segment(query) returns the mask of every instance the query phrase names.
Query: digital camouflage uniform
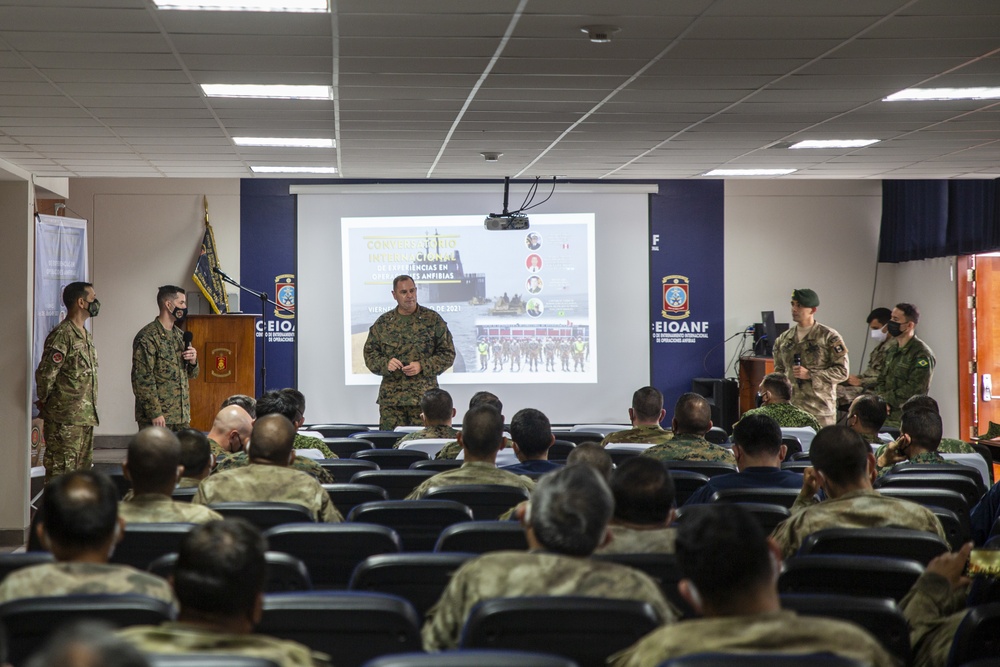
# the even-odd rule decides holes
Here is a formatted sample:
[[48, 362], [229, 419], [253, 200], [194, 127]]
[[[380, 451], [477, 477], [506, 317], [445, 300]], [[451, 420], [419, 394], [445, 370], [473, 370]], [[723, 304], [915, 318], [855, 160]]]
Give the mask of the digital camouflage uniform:
[[7, 575], [0, 584], [0, 603], [14, 599], [85, 594], [137, 594], [155, 598], [176, 606], [176, 601], [171, 587], [164, 579], [126, 565], [103, 563], [73, 562], [56, 562], [22, 568]]
[[332, 504], [328, 494], [318, 482], [307, 474], [287, 467], [252, 463], [246, 466], [213, 474], [201, 483], [191, 502], [195, 504], [208, 505], [213, 503], [242, 501], [247, 502], [257, 501], [293, 503], [306, 507], [318, 522], [336, 523], [344, 520], [341, 514]]
[[[410, 315], [401, 315], [397, 308], [382, 314], [371, 327], [363, 351], [366, 365], [370, 371], [382, 377], [377, 402], [380, 407], [380, 430], [391, 430], [400, 425], [420, 425], [420, 399], [427, 390], [438, 387], [437, 377], [453, 364], [456, 354], [452, 336], [445, 322], [437, 312], [418, 304], [415, 312]], [[389, 372], [387, 366], [390, 358], [396, 358], [406, 365], [414, 361], [421, 363], [421, 372], [416, 376], [408, 377], [400, 370]]]
[[956, 631], [967, 613], [964, 596], [954, 594], [949, 581], [941, 575], [924, 572], [901, 602], [899, 606], [910, 628], [910, 640], [913, 651], [912, 667], [944, 667], [948, 662], [948, 658]]
[[741, 419], [749, 415], [760, 414], [770, 417], [776, 421], [780, 427], [793, 428], [811, 428], [818, 432], [821, 427], [813, 415], [789, 403], [772, 403], [761, 407], [748, 410], [742, 414]]
[[91, 334], [87, 331], [78, 329], [69, 319], [65, 319], [48, 334], [35, 376], [38, 398], [42, 405], [39, 415], [44, 421], [43, 431], [46, 445], [43, 463], [46, 471], [45, 480], [72, 470], [91, 468], [93, 452], [93, 427], [99, 423], [96, 407], [98, 380], [97, 376], [98, 360]]
[[722, 446], [710, 443], [700, 435], [686, 434], [674, 434], [672, 439], [666, 443], [655, 445], [643, 451], [640, 455], [655, 458], [662, 461], [678, 460], [719, 461], [736, 465], [735, 458], [730, 450]]
[[664, 622], [674, 622], [676, 615], [663, 596], [657, 584], [645, 574], [629, 567], [608, 562], [543, 552], [499, 551], [483, 555], [466, 562], [455, 572], [441, 598], [427, 613], [422, 632], [424, 650], [431, 651], [457, 648], [462, 628], [471, 609], [480, 601], [500, 597], [548, 596], [582, 596], [632, 600], [650, 603]]
[[336, 454], [332, 452], [323, 440], [317, 437], [304, 435], [296, 433], [293, 444], [293, 449], [297, 450], [302, 449], [316, 449], [323, 453], [325, 459], [335, 459], [339, 458]]
[[447, 438], [452, 439], [456, 438], [459, 431], [448, 425], [433, 425], [411, 433], [406, 434], [394, 443], [393, 448], [399, 448], [402, 443], [414, 440], [427, 439], [440, 439]]
[[210, 447], [211, 453], [215, 455], [218, 462], [221, 457], [227, 456], [232, 453], [224, 449], [214, 439], [208, 438], [209, 443]]
[[440, 472], [425, 480], [407, 496], [407, 500], [421, 499], [432, 488], [457, 485], [474, 484], [492, 484], [519, 487], [531, 492], [536, 484], [530, 478], [499, 469], [491, 463], [473, 461], [464, 463], [461, 467]]
[[678, 624], [664, 626], [646, 635], [635, 644], [610, 658], [608, 663], [614, 667], [654, 667], [672, 658], [699, 653], [748, 653], [763, 652], [789, 654], [831, 653], [855, 660], [860, 664], [876, 667], [897, 667], [896, 662], [879, 642], [860, 626], [844, 621], [826, 618], [799, 616], [793, 611], [782, 610], [775, 612], [741, 616], [727, 616], [691, 619]]
[[[817, 322], [811, 328], [806, 336], [800, 341], [796, 341], [797, 327], [792, 327], [778, 336], [773, 349], [774, 372], [785, 374], [791, 382], [792, 390], [791, 403], [811, 414], [824, 426], [834, 424], [836, 412], [836, 386], [849, 377], [849, 363], [847, 347], [839, 333], [833, 329]], [[809, 370], [811, 377], [806, 380], [799, 380], [793, 376], [794, 358], [796, 354], [800, 355], [801, 365]]]
[[139, 330], [133, 341], [133, 349], [131, 378], [135, 402], [135, 417], [140, 429], [150, 425], [154, 418], [161, 416], [165, 419], [167, 428], [174, 431], [190, 427], [189, 379], [197, 378], [200, 366], [188, 364], [181, 356], [184, 350], [183, 333], [176, 325], [168, 332], [157, 319]]
[[977, 453], [975, 449], [968, 443], [961, 440], [943, 437], [937, 451], [940, 453]]
[[783, 557], [787, 559], [795, 554], [807, 536], [826, 528], [856, 528], [899, 527], [934, 533], [943, 539], [947, 539], [939, 520], [932, 511], [919, 504], [906, 500], [884, 496], [873, 490], [860, 490], [847, 493], [836, 499], [828, 499], [819, 503], [812, 498], [804, 499], [801, 494], [792, 506], [792, 515], [776, 527], [772, 536], [781, 548]]
[[670, 441], [673, 437], [673, 432], [664, 429], [658, 425], [642, 425], [608, 434], [601, 442], [601, 446], [604, 447], [613, 443], [639, 443], [662, 444]]
[[597, 549], [594, 553], [605, 554], [653, 553], [674, 554], [677, 531], [674, 527], [660, 527], [645, 529], [637, 529], [617, 524], [613, 522], [607, 525], [612, 537], [611, 541]]
[[126, 501], [122, 501], [119, 505], [119, 515], [127, 524], [136, 523], [196, 523], [200, 524], [223, 519], [220, 514], [202, 505], [196, 505], [186, 502], [178, 502], [165, 495], [152, 493], [136, 495]]
[[[289, 467], [295, 470], [305, 472], [321, 484], [328, 484], [335, 483], [333, 476], [317, 462], [307, 457], [301, 457], [297, 456]], [[232, 454], [228, 454], [217, 460], [217, 464], [211, 476], [217, 473], [245, 467], [251, 464], [248, 454], [243, 450]]]
[[225, 634], [198, 626], [176, 622], [167, 622], [157, 626], [136, 626], [124, 628], [117, 631], [118, 636], [144, 653], [157, 654], [225, 654], [267, 659], [282, 667], [328, 667], [331, 663], [330, 657], [325, 654], [311, 651], [308, 647], [295, 642], [258, 634]]
[[[929, 464], [955, 464], [958, 462], [946, 460], [936, 452], [922, 452], [905, 461], [901, 461], [898, 463]], [[879, 478], [885, 476], [897, 464], [895, 463], [885, 466], [877, 467], [877, 474]], [[888, 442], [879, 447], [876, 451], [876, 462], [879, 459], [888, 447]]]
[[904, 346], [895, 345], [888, 353], [885, 364], [872, 391], [883, 398], [889, 406], [890, 412], [885, 425], [898, 427], [900, 423], [903, 403], [912, 396], [928, 393], [936, 361], [932, 351], [922, 340], [915, 336]]

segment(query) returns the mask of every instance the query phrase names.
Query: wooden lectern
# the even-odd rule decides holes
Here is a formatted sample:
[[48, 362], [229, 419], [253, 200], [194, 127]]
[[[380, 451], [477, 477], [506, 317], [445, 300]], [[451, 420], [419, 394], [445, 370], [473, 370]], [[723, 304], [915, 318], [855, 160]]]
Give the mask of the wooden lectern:
[[196, 430], [209, 431], [222, 402], [231, 395], [240, 394], [254, 396], [256, 373], [256, 333], [255, 322], [261, 316], [240, 314], [214, 315], [189, 315], [186, 321], [186, 330], [193, 334], [193, 344], [196, 348], [201, 371], [196, 379], [190, 381], [191, 424]]
[[739, 411], [740, 415], [750, 409], [756, 408], [755, 394], [763, 378], [774, 370], [774, 360], [770, 357], [740, 357], [738, 369], [739, 393]]

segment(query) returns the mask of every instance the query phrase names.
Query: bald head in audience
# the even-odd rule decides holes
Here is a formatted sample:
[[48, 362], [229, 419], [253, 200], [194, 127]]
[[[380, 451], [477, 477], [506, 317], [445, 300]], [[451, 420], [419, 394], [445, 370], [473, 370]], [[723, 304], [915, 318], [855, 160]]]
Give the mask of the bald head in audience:
[[168, 429], [161, 427], [147, 427], [138, 432], [130, 441], [125, 461], [122, 466], [125, 478], [130, 480], [135, 495], [150, 494], [160, 494], [169, 496], [173, 491], [183, 470], [181, 463], [181, 445], [176, 435]]
[[280, 466], [289, 466], [295, 458], [293, 447], [296, 430], [292, 422], [282, 415], [278, 414], [270, 414], [257, 419], [253, 428], [248, 454], [252, 463], [263, 463]]
[[711, 419], [711, 410], [707, 400], [702, 396], [692, 392], [688, 392], [681, 395], [676, 402], [672, 422], [672, 429], [675, 434], [689, 434], [704, 436], [713, 426]]
[[231, 405], [221, 409], [216, 416], [211, 429], [207, 437], [216, 443], [224, 450], [230, 452], [238, 452], [243, 450], [251, 435], [253, 427], [253, 420], [247, 411], [237, 405]]

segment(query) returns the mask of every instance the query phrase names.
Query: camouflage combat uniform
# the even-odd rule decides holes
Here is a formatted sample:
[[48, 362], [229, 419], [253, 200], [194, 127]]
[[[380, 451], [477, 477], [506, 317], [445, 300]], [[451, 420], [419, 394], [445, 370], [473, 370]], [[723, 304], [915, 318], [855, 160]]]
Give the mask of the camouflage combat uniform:
[[[836, 410], [836, 386], [849, 377], [848, 350], [839, 333], [833, 329], [816, 322], [801, 341], [796, 341], [797, 327], [793, 327], [779, 335], [773, 347], [774, 371], [788, 376], [792, 386], [791, 403], [813, 415], [822, 426], [835, 424]], [[811, 377], [805, 380], [799, 380], [793, 376], [794, 358], [796, 354], [800, 355], [801, 365], [809, 370]]]
[[[453, 364], [456, 354], [452, 336], [445, 322], [437, 312], [418, 304], [415, 313], [402, 316], [397, 308], [382, 314], [371, 327], [363, 349], [365, 362], [369, 370], [382, 378], [377, 401], [380, 407], [380, 430], [391, 430], [400, 425], [416, 425], [420, 423], [420, 399], [427, 390], [438, 387], [437, 377]], [[400, 370], [390, 372], [387, 367], [390, 358], [395, 358], [406, 364], [416, 361], [420, 363], [422, 369], [418, 375], [409, 378]]]
[[[328, 484], [335, 483], [333, 476], [317, 462], [307, 457], [301, 457], [297, 456], [289, 467], [295, 470], [305, 472], [321, 484]], [[245, 467], [251, 464], [248, 454], [244, 451], [228, 454], [217, 460], [217, 464], [212, 474]]]
[[940, 453], [977, 453], [975, 449], [968, 443], [961, 440], [943, 437], [937, 451]]
[[641, 456], [649, 456], [662, 461], [679, 460], [718, 461], [735, 464], [735, 458], [729, 449], [709, 442], [702, 437], [694, 434], [678, 433], [668, 442], [651, 447], [642, 452]]
[[600, 442], [601, 446], [604, 447], [612, 443], [639, 443], [662, 444], [670, 441], [673, 437], [673, 432], [664, 429], [658, 425], [643, 425], [624, 430], [615, 432], [608, 435]]
[[765, 415], [775, 420], [780, 427], [795, 428], [811, 428], [818, 432], [821, 427], [813, 415], [789, 403], [773, 403], [748, 410], [740, 418], [755, 414]]
[[165, 495], [152, 493], [135, 495], [127, 501], [122, 501], [119, 505], [119, 515], [127, 524], [136, 523], [204, 523], [224, 519], [221, 515], [206, 507], [185, 502], [178, 502]]
[[315, 449], [320, 451], [326, 459], [335, 459], [339, 458], [336, 454], [332, 452], [323, 440], [317, 437], [304, 435], [296, 433], [293, 445], [293, 449]]
[[932, 351], [922, 340], [915, 336], [904, 346], [895, 345], [888, 353], [885, 364], [872, 391], [882, 397], [890, 407], [890, 413], [884, 425], [899, 427], [903, 403], [912, 396], [928, 393], [936, 361]]
[[608, 662], [613, 667], [649, 667], [661, 664], [672, 658], [699, 653], [740, 653], [769, 652], [791, 654], [833, 653], [873, 667], [896, 667], [896, 662], [879, 642], [865, 630], [849, 622], [827, 618], [800, 616], [788, 609], [773, 612], [750, 615], [690, 619], [679, 624], [664, 626], [648, 634], [630, 647], [612, 656]]
[[312, 651], [307, 647], [292, 641], [275, 638], [260, 634], [226, 634], [213, 631], [204, 627], [176, 622], [167, 622], [157, 626], [138, 626], [128, 627], [117, 631], [118, 636], [145, 653], [158, 654], [219, 654], [262, 658], [272, 661], [281, 667], [327, 667], [332, 663], [328, 655]]
[[201, 483], [191, 502], [195, 504], [207, 505], [220, 502], [247, 501], [283, 502], [296, 504], [306, 507], [318, 522], [336, 523], [344, 520], [341, 514], [333, 505], [326, 491], [316, 480], [300, 471], [282, 466], [252, 463], [244, 467], [213, 474]]
[[38, 398], [42, 406], [39, 415], [44, 421], [43, 431], [46, 444], [44, 460], [46, 482], [55, 476], [75, 469], [91, 469], [93, 452], [93, 427], [99, 423], [96, 407], [98, 380], [97, 375], [98, 361], [91, 334], [87, 331], [78, 329], [69, 319], [65, 319], [48, 334], [35, 376]]
[[402, 443], [414, 440], [427, 439], [443, 439], [445, 438], [452, 439], [456, 438], [459, 431], [448, 425], [433, 425], [420, 430], [406, 434], [394, 443], [393, 448], [399, 448]]
[[197, 487], [200, 483], [201, 479], [190, 477], [183, 476], [179, 479], [177, 483], [176, 488], [192, 488]]
[[498, 597], [548, 596], [582, 596], [632, 600], [650, 603], [664, 622], [673, 622], [677, 617], [655, 582], [645, 574], [629, 567], [602, 561], [543, 552], [501, 551], [486, 554], [466, 562], [454, 574], [439, 601], [427, 612], [422, 634], [424, 650], [431, 651], [457, 648], [462, 628], [471, 609], [480, 601]]
[[900, 603], [899, 606], [910, 628], [910, 644], [914, 647], [912, 667], [941, 667], [947, 664], [956, 631], [968, 612], [964, 605], [964, 596], [955, 594], [949, 581], [939, 574], [924, 572]]
[[73, 595], [80, 594], [138, 594], [158, 599], [173, 605], [177, 604], [171, 587], [164, 579], [126, 565], [82, 562], [59, 562], [42, 564], [23, 568], [8, 574], [0, 584], [0, 602], [23, 598]]
[[896, 344], [894, 338], [887, 338], [878, 343], [869, 355], [867, 367], [859, 374], [860, 386], [853, 386], [846, 384], [846, 381], [837, 386], [837, 393], [838, 405], [845, 411], [854, 399], [864, 393], [870, 393], [876, 382], [879, 374], [884, 366], [886, 357], [891, 346]]
[[[901, 461], [897, 463], [929, 464], [956, 464], [957, 462], [944, 459], [938, 452], [932, 452], [926, 451], [915, 455], [905, 461]], [[889, 473], [896, 464], [895, 462], [885, 466], [877, 466], [877, 476], [880, 478]], [[889, 443], [885, 443], [876, 450], [876, 462], [885, 453]]]
[[534, 489], [534, 481], [527, 477], [499, 469], [491, 463], [473, 461], [464, 463], [461, 467], [440, 472], [425, 480], [410, 493], [406, 499], [411, 500], [420, 499], [432, 488], [457, 485], [474, 484], [493, 484], [518, 487], [525, 489], [530, 492]]
[[613, 522], [608, 525], [608, 529], [612, 537], [611, 541], [597, 549], [595, 553], [605, 554], [612, 553], [618, 554], [639, 553], [653, 553], [674, 554], [677, 531], [674, 527], [660, 527], [645, 529], [637, 529], [617, 524]]
[[783, 557], [787, 559], [795, 554], [807, 536], [825, 528], [871, 528], [892, 526], [934, 533], [943, 539], [947, 539], [940, 522], [931, 510], [911, 501], [884, 496], [873, 490], [860, 490], [847, 493], [838, 498], [817, 502], [814, 498], [805, 499], [800, 495], [793, 505], [791, 517], [777, 526], [772, 536], [781, 548]]
[[150, 425], [155, 417], [163, 416], [169, 429], [176, 431], [190, 426], [189, 379], [197, 378], [200, 366], [188, 364], [181, 356], [184, 347], [182, 331], [175, 326], [168, 332], [157, 319], [139, 330], [134, 339], [131, 378], [135, 402], [135, 417], [140, 429]]

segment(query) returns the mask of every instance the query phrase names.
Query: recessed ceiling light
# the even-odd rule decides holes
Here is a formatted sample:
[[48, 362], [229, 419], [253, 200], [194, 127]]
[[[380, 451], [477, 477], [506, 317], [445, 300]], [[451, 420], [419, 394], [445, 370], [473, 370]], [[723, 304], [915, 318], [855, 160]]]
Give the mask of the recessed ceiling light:
[[251, 166], [250, 169], [255, 173], [292, 173], [307, 174], [311, 173], [320, 174], [337, 174], [337, 167], [314, 167], [302, 166], [298, 167], [280, 166]]
[[329, 0], [153, 0], [157, 8], [165, 10], [233, 11], [301, 12], [329, 12]]
[[798, 142], [790, 146], [789, 149], [807, 149], [812, 148], [816, 149], [831, 148], [858, 148], [871, 145], [880, 141], [875, 139], [854, 139], [852, 140], [806, 140]]
[[1000, 98], [1000, 88], [994, 87], [976, 87], [974, 88], [929, 88], [925, 89], [917, 88], [906, 89], [886, 97], [882, 101], [920, 101], [933, 100], [937, 101], [944, 100], [975, 100]]
[[786, 175], [797, 171], [797, 169], [786, 168], [768, 169], [761, 168], [755, 169], [727, 169], [716, 169], [705, 173], [704, 176], [769, 176]]
[[233, 137], [234, 144], [241, 146], [282, 147], [313, 148], [335, 148], [335, 143], [333, 139], [323, 138], [285, 138], [263, 137]]
[[589, 25], [581, 26], [580, 30], [588, 35], [589, 40], [593, 43], [607, 43], [612, 41], [612, 36], [621, 30], [620, 26], [601, 24], [599, 25]]
[[205, 94], [210, 97], [265, 98], [328, 100], [332, 98], [332, 90], [330, 86], [322, 85], [270, 85], [248, 84], [202, 84], [202, 88]]

